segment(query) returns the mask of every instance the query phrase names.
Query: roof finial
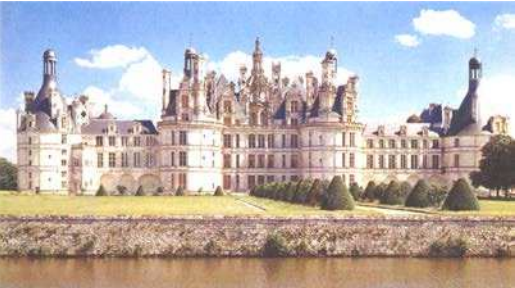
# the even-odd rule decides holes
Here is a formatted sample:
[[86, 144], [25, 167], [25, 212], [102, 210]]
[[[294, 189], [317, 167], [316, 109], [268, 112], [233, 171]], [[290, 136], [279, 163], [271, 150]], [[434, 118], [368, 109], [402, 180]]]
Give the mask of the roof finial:
[[256, 37], [255, 44], [255, 49], [258, 50], [260, 49], [260, 41], [259, 37], [260, 36]]
[[332, 34], [330, 37], [330, 47], [328, 48], [333, 49], [334, 49], [334, 37]]
[[478, 50], [477, 46], [476, 48], [475, 46], [474, 51], [473, 57], [476, 58], [477, 58]]
[[108, 106], [106, 103], [104, 106], [105, 113], [109, 112], [108, 111]]
[[190, 31], [189, 35], [188, 44], [191, 49], [192, 46], [192, 34]]

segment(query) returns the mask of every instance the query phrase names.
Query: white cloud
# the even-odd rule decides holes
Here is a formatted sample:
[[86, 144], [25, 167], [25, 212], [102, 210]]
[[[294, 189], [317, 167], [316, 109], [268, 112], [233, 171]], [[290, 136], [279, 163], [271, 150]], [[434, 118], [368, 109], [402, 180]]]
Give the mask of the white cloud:
[[[306, 55], [304, 56], [290, 55], [288, 56], [275, 57], [265, 56], [263, 59], [263, 68], [266, 74], [269, 78], [271, 75], [271, 71], [272, 63], [281, 62], [281, 77], [288, 77], [292, 81], [296, 79], [300, 76], [305, 77], [305, 75], [308, 71], [312, 71], [319, 80], [321, 76], [321, 64], [322, 56]], [[248, 74], [252, 67], [252, 56], [241, 51], [235, 51], [230, 53], [221, 60], [208, 63], [207, 68], [218, 72], [216, 73], [221, 73], [230, 80], [234, 81], [238, 79], [239, 73], [239, 69], [241, 65], [246, 65], [249, 71]], [[341, 67], [338, 67], [337, 84], [341, 84], [346, 83], [347, 80], [353, 73], [345, 68]]]
[[2, 141], [0, 141], [0, 157], [4, 157], [12, 162], [16, 163], [16, 130], [17, 132], [16, 123], [16, 114], [15, 109], [11, 108], [3, 109], [0, 108], [0, 115], [3, 115], [0, 118], [0, 134], [2, 137]]
[[507, 29], [515, 29], [515, 14], [502, 14], [495, 17], [494, 23], [496, 27]]
[[103, 112], [105, 105], [108, 105], [109, 112], [116, 117], [124, 119], [132, 119], [139, 116], [143, 115], [142, 107], [137, 105], [137, 102], [132, 99], [120, 99], [116, 98], [115, 91], [106, 91], [98, 87], [94, 86], [89, 86], [82, 92], [89, 97], [89, 99], [93, 105], [93, 114], [96, 116]]
[[406, 34], [400, 34], [395, 36], [395, 41], [404, 46], [412, 48], [418, 46], [420, 43], [420, 41], [416, 35]]
[[461, 15], [456, 10], [451, 10], [439, 11], [428, 9], [421, 11], [419, 16], [413, 19], [413, 23], [415, 30], [424, 35], [437, 35], [450, 36], [462, 39], [468, 39], [474, 36], [475, 32], [475, 24]]
[[162, 94], [162, 67], [149, 53], [142, 61], [131, 64], [126, 69], [119, 82], [119, 91], [128, 93], [136, 98], [144, 100], [151, 100], [155, 101]]
[[515, 136], [515, 112], [515, 75], [508, 75], [496, 75], [489, 77], [483, 77], [479, 90], [479, 94], [482, 118], [486, 121], [490, 116], [501, 115], [510, 117], [511, 135]]
[[94, 49], [89, 52], [91, 59], [75, 58], [74, 60], [76, 64], [82, 67], [90, 68], [109, 69], [107, 68], [125, 67], [130, 64], [141, 60], [149, 55], [148, 51], [142, 47], [137, 48], [135, 47], [129, 47], [122, 45], [114, 45], [105, 47], [99, 50]]

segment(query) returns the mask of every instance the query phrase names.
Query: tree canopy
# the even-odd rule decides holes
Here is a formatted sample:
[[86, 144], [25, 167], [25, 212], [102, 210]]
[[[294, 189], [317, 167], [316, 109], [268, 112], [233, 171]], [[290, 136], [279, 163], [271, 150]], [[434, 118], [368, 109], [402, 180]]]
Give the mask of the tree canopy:
[[12, 163], [5, 158], [1, 157], [0, 158], [0, 190], [16, 190], [17, 188], [17, 167]]

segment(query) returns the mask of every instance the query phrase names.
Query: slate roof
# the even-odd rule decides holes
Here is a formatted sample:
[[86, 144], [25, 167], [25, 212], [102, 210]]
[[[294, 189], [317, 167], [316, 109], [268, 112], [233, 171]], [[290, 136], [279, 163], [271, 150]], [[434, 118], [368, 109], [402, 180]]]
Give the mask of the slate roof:
[[430, 124], [442, 123], [442, 121], [443, 109], [441, 104], [431, 104], [428, 108], [423, 110], [420, 116], [421, 121], [425, 123], [432, 123]]
[[90, 123], [86, 125], [82, 129], [82, 134], [103, 134], [108, 129], [108, 125], [114, 122], [117, 128], [118, 134], [130, 134], [130, 129], [132, 129], [136, 121], [142, 124], [142, 134], [158, 134], [157, 130], [151, 120], [110, 120], [100, 119], [91, 119]]
[[[409, 123], [395, 124], [391, 123], [389, 124], [367, 124], [365, 127], [363, 136], [367, 137], [374, 136], [378, 136], [379, 125], [384, 127], [384, 137], [393, 136], [399, 136], [402, 125], [406, 127], [406, 136], [420, 136], [425, 126], [428, 130], [431, 126], [427, 123]], [[433, 136], [435, 137], [440, 136], [436, 132], [429, 130], [429, 136]]]
[[469, 135], [478, 134], [482, 132], [483, 128], [479, 115], [478, 106], [478, 97], [477, 90], [479, 86], [479, 81], [475, 80], [471, 80], [469, 84], [469, 89], [458, 110], [454, 111], [449, 130], [448, 135], [466, 134]]

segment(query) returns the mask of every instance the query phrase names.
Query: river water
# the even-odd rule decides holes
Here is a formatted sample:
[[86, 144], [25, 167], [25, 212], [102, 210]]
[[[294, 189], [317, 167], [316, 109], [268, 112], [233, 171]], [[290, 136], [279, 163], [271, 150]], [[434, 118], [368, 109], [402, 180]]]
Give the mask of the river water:
[[316, 287], [390, 287], [394, 288], [411, 287], [423, 288], [430, 287], [462, 288], [487, 287], [515, 287], [515, 259], [479, 259], [424, 259], [402, 258], [321, 258], [265, 259], [251, 258], [223, 259], [213, 258], [163, 259], [157, 258], [129, 259], [57, 259], [0, 258], [0, 288], [26, 288], [51, 287], [80, 288], [84, 287], [115, 288], [143, 287], [148, 288], [193, 287], [227, 288], [238, 287], [248, 288], [257, 287]]

